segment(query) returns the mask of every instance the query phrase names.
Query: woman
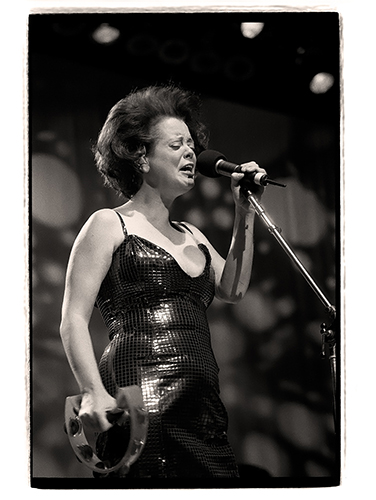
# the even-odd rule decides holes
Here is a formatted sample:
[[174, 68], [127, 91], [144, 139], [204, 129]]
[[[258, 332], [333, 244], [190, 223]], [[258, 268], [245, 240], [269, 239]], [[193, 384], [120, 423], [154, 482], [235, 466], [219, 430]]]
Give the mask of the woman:
[[[175, 199], [189, 191], [195, 184], [196, 156], [207, 146], [207, 134], [199, 118], [199, 102], [193, 94], [173, 86], [156, 86], [133, 92], [113, 107], [99, 136], [95, 152], [97, 166], [106, 183], [124, 195], [128, 201], [115, 209], [103, 209], [94, 213], [83, 227], [74, 244], [68, 266], [62, 314], [61, 335], [66, 353], [83, 396], [79, 415], [83, 422], [102, 434], [103, 453], [116, 446], [118, 437], [111, 438], [112, 426], [105, 415], [117, 406], [115, 398], [117, 388], [135, 384], [141, 387], [145, 406], [149, 413], [149, 427], [146, 445], [138, 461], [132, 466], [128, 477], [239, 477], [234, 455], [227, 439], [227, 415], [219, 396], [218, 369], [211, 347], [205, 311], [214, 296], [234, 304], [246, 293], [250, 279], [253, 254], [253, 226], [255, 214], [239, 185], [245, 174], [232, 174], [231, 184], [235, 205], [233, 237], [226, 261], [221, 257], [201, 232], [191, 224], [171, 222], [169, 210]], [[94, 305], [99, 308], [109, 332], [110, 343], [97, 367], [88, 327]], [[255, 162], [243, 164], [243, 172], [264, 172]]]

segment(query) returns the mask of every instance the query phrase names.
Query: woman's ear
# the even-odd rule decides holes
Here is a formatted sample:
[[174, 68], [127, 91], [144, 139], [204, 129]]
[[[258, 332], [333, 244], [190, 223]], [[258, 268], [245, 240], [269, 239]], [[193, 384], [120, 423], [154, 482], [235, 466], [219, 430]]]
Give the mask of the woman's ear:
[[137, 166], [139, 170], [143, 173], [147, 173], [150, 169], [147, 158], [146, 157], [146, 147], [144, 146], [142, 146], [139, 151], [139, 158], [137, 162]]
[[147, 159], [145, 155], [142, 155], [138, 163], [139, 168], [142, 173], [148, 173], [150, 169], [150, 166]]

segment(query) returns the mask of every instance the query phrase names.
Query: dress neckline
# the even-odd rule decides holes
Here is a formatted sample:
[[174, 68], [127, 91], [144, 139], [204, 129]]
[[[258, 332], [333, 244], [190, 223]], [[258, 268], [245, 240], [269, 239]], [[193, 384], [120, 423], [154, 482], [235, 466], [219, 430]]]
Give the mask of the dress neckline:
[[[174, 263], [181, 271], [183, 273], [191, 279], [196, 279], [202, 277], [205, 273], [210, 262], [210, 255], [206, 245], [202, 243], [198, 243], [197, 245], [200, 251], [204, 254], [205, 260], [205, 264], [203, 270], [197, 276], [193, 276], [186, 272], [181, 266], [173, 255], [169, 251], [157, 244], [145, 238], [134, 233], [128, 233], [128, 238], [130, 238], [138, 240], [156, 248], [160, 251], [169, 256]], [[126, 243], [127, 240], [125, 239], [122, 244]]]
[[[124, 240], [123, 241], [116, 251], [127, 241], [127, 238], [131, 237], [138, 240], [148, 244], [158, 249], [163, 252], [170, 257], [177, 267], [187, 276], [191, 279], [196, 279], [201, 277], [205, 274], [207, 267], [210, 262], [210, 254], [208, 249], [205, 244], [196, 242], [198, 249], [204, 254], [205, 260], [205, 264], [203, 269], [201, 273], [196, 276], [192, 276], [183, 269], [175, 257], [169, 251], [157, 244], [146, 238], [141, 236], [134, 233], [129, 233], [122, 215], [118, 211], [114, 210], [118, 216], [121, 222], [124, 236]], [[183, 223], [179, 224], [175, 222], [170, 224], [178, 228], [180, 231], [180, 225], [183, 225], [190, 233], [191, 231]], [[185, 232], [184, 230], [180, 232]]]

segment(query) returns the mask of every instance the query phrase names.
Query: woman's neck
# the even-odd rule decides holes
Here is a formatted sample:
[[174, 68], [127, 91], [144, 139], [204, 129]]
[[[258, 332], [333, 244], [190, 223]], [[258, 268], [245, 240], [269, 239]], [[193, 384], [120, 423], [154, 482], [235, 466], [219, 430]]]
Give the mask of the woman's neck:
[[145, 189], [141, 188], [134, 196], [131, 200], [127, 202], [125, 206], [128, 210], [137, 212], [143, 215], [148, 221], [156, 227], [162, 227], [170, 224], [170, 214], [169, 210], [172, 202], [167, 202], [159, 195], [154, 191], [150, 189]]

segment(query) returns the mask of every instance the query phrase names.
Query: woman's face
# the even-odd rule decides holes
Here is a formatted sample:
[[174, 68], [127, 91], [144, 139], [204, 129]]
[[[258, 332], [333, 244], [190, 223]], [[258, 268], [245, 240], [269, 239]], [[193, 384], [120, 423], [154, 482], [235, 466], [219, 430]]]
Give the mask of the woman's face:
[[194, 150], [194, 143], [188, 128], [186, 124], [180, 119], [172, 117], [164, 117], [152, 127], [152, 132], [155, 137], [155, 141], [147, 157], [150, 168], [149, 172], [144, 176], [144, 181], [153, 187], [159, 189], [173, 197], [179, 196], [190, 190], [194, 186], [195, 178], [196, 156]]

